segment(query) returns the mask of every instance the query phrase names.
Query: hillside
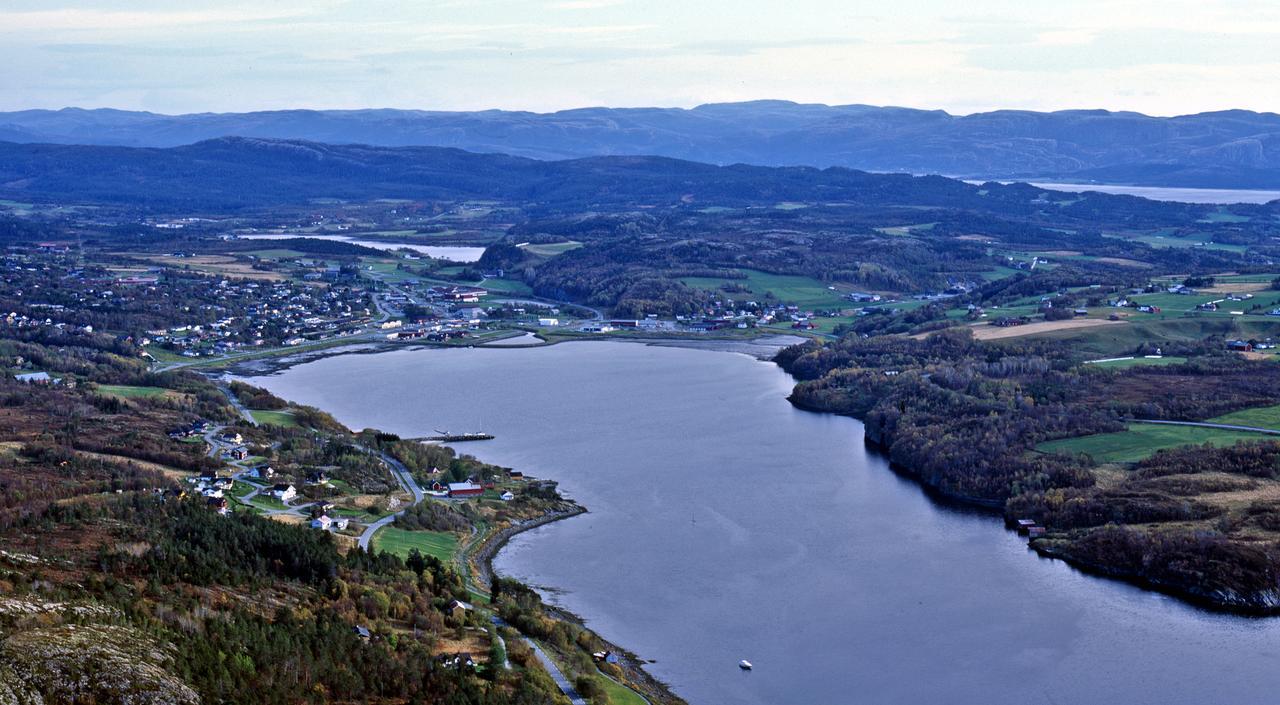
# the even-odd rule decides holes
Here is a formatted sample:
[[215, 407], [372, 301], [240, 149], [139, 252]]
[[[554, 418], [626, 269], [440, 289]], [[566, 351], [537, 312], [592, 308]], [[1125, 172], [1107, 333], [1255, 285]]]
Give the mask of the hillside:
[[[944, 177], [870, 173], [843, 168], [722, 166], [658, 157], [598, 157], [550, 162], [497, 154], [478, 154], [450, 148], [422, 147], [392, 148], [244, 138], [220, 138], [178, 148], [146, 148], [0, 143], [0, 196], [22, 200], [124, 203], [145, 208], [239, 208], [303, 203], [317, 199], [493, 199], [519, 203], [527, 207], [581, 212], [595, 207], [692, 205], [696, 207], [769, 205], [790, 201], [841, 203], [845, 205], [956, 208], [1024, 217], [1042, 208], [1045, 191], [1023, 185], [973, 185]], [[1116, 212], [1186, 216], [1189, 206], [1171, 203], [1160, 204], [1133, 197], [1058, 194], [1091, 218]]]
[[1007, 110], [959, 116], [940, 111], [858, 105], [805, 105], [779, 101], [702, 105], [692, 109], [640, 108], [587, 108], [544, 114], [495, 110], [464, 112], [389, 110], [324, 111], [298, 110], [245, 113], [170, 115], [112, 110], [32, 110], [0, 114], [0, 139], [22, 142], [171, 147], [227, 136], [241, 136], [389, 146], [440, 146], [550, 160], [609, 155], [654, 155], [719, 164], [838, 166], [881, 172], [934, 173], [981, 179], [1055, 179], [1174, 186], [1249, 188], [1280, 187], [1280, 115], [1231, 110], [1165, 118], [1126, 112], [1076, 110], [1047, 113]]

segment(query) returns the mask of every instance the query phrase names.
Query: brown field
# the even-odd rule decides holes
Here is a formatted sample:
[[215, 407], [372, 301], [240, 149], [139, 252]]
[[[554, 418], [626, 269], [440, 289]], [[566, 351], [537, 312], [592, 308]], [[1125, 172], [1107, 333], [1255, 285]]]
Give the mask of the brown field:
[[480, 662], [487, 660], [489, 646], [487, 633], [482, 631], [468, 630], [462, 640], [445, 637], [442, 633], [440, 640], [435, 645], [434, 652], [438, 654], [469, 653], [475, 661]]
[[1216, 283], [1213, 287], [1197, 290], [1206, 293], [1215, 294], [1248, 293], [1266, 290], [1270, 288], [1270, 283], [1254, 282], [1224, 282], [1220, 283]]
[[226, 276], [273, 281], [282, 281], [287, 278], [282, 273], [256, 270], [250, 264], [236, 261], [233, 257], [222, 255], [202, 255], [182, 258], [163, 255], [142, 257], [146, 260], [177, 269], [187, 269], [219, 276]]
[[283, 523], [293, 525], [300, 525], [308, 521], [307, 518], [299, 515], [287, 514], [274, 514], [269, 516], [270, 519]]
[[1100, 257], [1095, 261], [1130, 267], [1141, 268], [1148, 268], [1152, 265], [1139, 261], [1130, 259], [1113, 257]]
[[955, 239], [967, 241], [990, 242], [995, 240], [989, 236], [973, 234], [957, 236]]
[[1005, 339], [1058, 331], [1106, 325], [1123, 325], [1127, 321], [1112, 321], [1104, 319], [1070, 319], [1061, 321], [1042, 321], [1019, 326], [1001, 327], [985, 324], [971, 326], [975, 338], [979, 340], [986, 340]]
[[162, 473], [167, 478], [179, 481], [192, 477], [195, 473], [152, 462], [130, 458], [125, 456], [85, 451], [77, 451], [78, 455], [106, 462], [119, 463]]

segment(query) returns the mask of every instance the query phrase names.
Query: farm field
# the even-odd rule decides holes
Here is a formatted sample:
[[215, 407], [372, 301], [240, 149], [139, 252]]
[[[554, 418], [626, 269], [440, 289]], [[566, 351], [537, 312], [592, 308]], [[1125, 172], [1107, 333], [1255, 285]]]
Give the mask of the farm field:
[[1111, 359], [1086, 363], [1091, 367], [1110, 369], [1122, 369], [1137, 366], [1158, 366], [1180, 364], [1187, 362], [1187, 358], [1176, 356], [1166, 356], [1158, 358], [1136, 357], [1125, 359]]
[[238, 261], [233, 257], [222, 255], [199, 255], [192, 257], [176, 257], [164, 255], [142, 257], [142, 259], [173, 268], [205, 273], [216, 276], [227, 276], [270, 281], [284, 281], [286, 276], [278, 272], [257, 270], [249, 263]]
[[504, 278], [500, 279], [495, 278], [486, 279], [477, 285], [491, 292], [510, 296], [515, 295], [525, 296], [533, 294], [531, 287], [522, 281]]
[[168, 395], [179, 396], [179, 394], [168, 389], [159, 387], [121, 385], [99, 385], [96, 390], [101, 394], [131, 399], [136, 398], [154, 398]]
[[[805, 308], [849, 308], [854, 305], [844, 297], [845, 291], [828, 289], [822, 282], [809, 277], [771, 274], [754, 270], [738, 270], [747, 276], [743, 279], [725, 279], [709, 277], [685, 277], [680, 279], [684, 284], [736, 299], [762, 299], [766, 292], [772, 292], [778, 300]], [[745, 286], [749, 291], [730, 293], [724, 292], [719, 288], [725, 284]]]
[[257, 410], [250, 410], [250, 413], [259, 424], [268, 425], [274, 425], [284, 427], [298, 427], [298, 424], [291, 413], [283, 411]]
[[567, 242], [539, 244], [528, 244], [521, 246], [525, 251], [538, 256], [547, 257], [552, 257], [583, 246], [582, 242], [572, 241]]
[[979, 340], [996, 340], [1091, 327], [1124, 325], [1126, 321], [1114, 321], [1098, 318], [1083, 318], [1058, 321], [1045, 321], [1035, 322], [1018, 326], [1002, 327], [982, 323], [971, 327], [975, 338]]
[[1138, 461], [1148, 457], [1159, 450], [1208, 443], [1215, 446], [1224, 446], [1247, 440], [1262, 440], [1268, 438], [1267, 434], [1198, 427], [1132, 423], [1126, 431], [1050, 441], [1037, 446], [1036, 450], [1047, 453], [1087, 454], [1097, 463], [1116, 462], [1125, 463]]
[[458, 549], [458, 538], [456, 534], [448, 532], [424, 531], [409, 531], [389, 525], [379, 530], [374, 534], [371, 544], [372, 551], [386, 551], [404, 558], [415, 548], [425, 555], [431, 555], [444, 562], [450, 561]]
[[1208, 422], [1235, 425], [1249, 426], [1280, 430], [1280, 405], [1240, 410], [1207, 420]]

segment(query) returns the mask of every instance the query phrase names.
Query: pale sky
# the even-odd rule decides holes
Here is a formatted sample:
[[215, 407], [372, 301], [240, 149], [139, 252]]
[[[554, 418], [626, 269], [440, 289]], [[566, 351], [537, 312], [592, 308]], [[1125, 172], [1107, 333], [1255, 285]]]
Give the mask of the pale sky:
[[956, 114], [995, 109], [1109, 108], [1168, 115], [1232, 108], [1280, 111], [1280, 3], [1273, 0], [601, 0], [289, 0], [0, 0], [0, 110], [73, 106], [152, 110], [165, 113], [300, 108], [524, 109], [542, 112], [582, 106], [679, 106], [767, 98], [834, 104], [859, 103], [945, 109]]

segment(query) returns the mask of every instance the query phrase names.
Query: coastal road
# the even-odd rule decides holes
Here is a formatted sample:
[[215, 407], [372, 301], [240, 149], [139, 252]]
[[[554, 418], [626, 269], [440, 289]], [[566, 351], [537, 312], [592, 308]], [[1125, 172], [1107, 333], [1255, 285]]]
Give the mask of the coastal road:
[[[552, 679], [573, 705], [588, 705], [586, 700], [582, 698], [568, 678], [562, 673], [558, 667], [536, 642], [525, 636], [519, 637], [531, 648]], [[491, 615], [491, 621], [499, 628], [509, 626], [506, 622], [496, 615]]]
[[1261, 433], [1272, 435], [1280, 435], [1280, 430], [1250, 426], [1203, 422], [1139, 419], [1132, 419], [1133, 422], [1152, 424], [1186, 426]]

